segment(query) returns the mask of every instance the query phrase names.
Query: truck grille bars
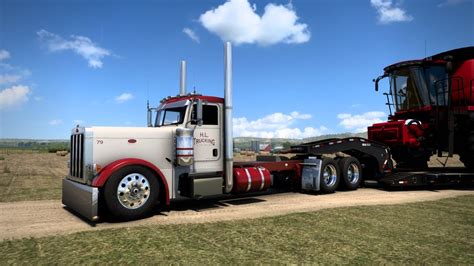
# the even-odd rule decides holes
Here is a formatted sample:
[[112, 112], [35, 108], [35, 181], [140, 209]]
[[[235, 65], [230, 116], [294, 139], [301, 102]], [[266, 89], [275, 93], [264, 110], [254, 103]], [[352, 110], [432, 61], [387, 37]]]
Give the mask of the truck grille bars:
[[82, 180], [83, 176], [84, 160], [83, 156], [84, 152], [84, 134], [73, 134], [72, 136], [71, 134], [70, 147], [70, 162], [69, 175], [74, 177], [81, 178]]

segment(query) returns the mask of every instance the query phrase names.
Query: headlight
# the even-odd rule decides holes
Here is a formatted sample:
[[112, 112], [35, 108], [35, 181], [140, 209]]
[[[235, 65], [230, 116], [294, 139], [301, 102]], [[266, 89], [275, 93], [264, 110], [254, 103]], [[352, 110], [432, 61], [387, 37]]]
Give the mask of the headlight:
[[86, 169], [85, 178], [87, 179], [87, 183], [90, 184], [91, 182], [98, 174], [102, 169], [102, 166], [94, 163], [95, 164], [88, 164], [86, 165]]

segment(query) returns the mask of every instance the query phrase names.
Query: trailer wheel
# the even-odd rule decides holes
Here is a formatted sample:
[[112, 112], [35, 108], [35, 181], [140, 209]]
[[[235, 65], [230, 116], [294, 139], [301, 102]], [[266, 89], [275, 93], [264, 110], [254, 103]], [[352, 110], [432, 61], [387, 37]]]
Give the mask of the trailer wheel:
[[329, 158], [324, 158], [322, 159], [320, 183], [321, 191], [325, 192], [326, 193], [332, 193], [335, 191], [339, 184], [340, 179], [339, 178], [339, 172], [337, 163], [333, 159]]
[[352, 157], [344, 157], [346, 158], [341, 158], [338, 162], [340, 172], [341, 180], [340, 184], [342, 189], [349, 190], [355, 190], [359, 187], [362, 180], [362, 168], [360, 162], [356, 158]]
[[104, 188], [104, 197], [106, 205], [111, 215], [120, 220], [130, 220], [137, 219], [150, 214], [153, 210], [158, 200], [160, 186], [155, 174], [147, 168], [140, 166], [126, 166], [111, 175]]

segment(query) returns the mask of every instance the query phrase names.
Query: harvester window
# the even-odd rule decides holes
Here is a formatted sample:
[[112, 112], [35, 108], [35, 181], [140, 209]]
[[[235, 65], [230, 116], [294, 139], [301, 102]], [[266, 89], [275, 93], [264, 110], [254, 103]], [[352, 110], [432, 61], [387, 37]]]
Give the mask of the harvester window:
[[[218, 106], [214, 105], [205, 105], [207, 104], [203, 105], [203, 125], [218, 125]], [[193, 105], [192, 118], [192, 124], [196, 124], [196, 105]]]
[[411, 68], [396, 70], [391, 76], [391, 84], [392, 94], [394, 95], [397, 111], [404, 110], [416, 109], [422, 107], [427, 106], [431, 104], [430, 94], [426, 85], [424, 76], [423, 69], [416, 67], [411, 67]]

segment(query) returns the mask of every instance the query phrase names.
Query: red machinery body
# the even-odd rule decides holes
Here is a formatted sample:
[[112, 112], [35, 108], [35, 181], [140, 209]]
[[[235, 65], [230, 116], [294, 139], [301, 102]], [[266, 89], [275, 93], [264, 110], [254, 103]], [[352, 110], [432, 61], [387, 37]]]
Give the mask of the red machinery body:
[[368, 138], [375, 141], [383, 143], [391, 147], [403, 145], [411, 148], [415, 148], [420, 146], [424, 133], [427, 128], [428, 127], [418, 120], [408, 119], [409, 120], [387, 121], [389, 122], [378, 123], [373, 125], [368, 128]]
[[233, 173], [233, 179], [234, 183], [232, 191], [233, 194], [261, 191], [265, 190], [270, 187], [271, 183], [271, 174], [267, 169], [263, 167], [258, 166], [256, 167], [240, 167], [234, 168]]
[[474, 111], [474, 82], [473, 78], [474, 74], [474, 59], [470, 59], [459, 63], [454, 66], [455, 70], [453, 74], [452, 83], [452, 103], [453, 107], [461, 107], [466, 106], [470, 111]]

